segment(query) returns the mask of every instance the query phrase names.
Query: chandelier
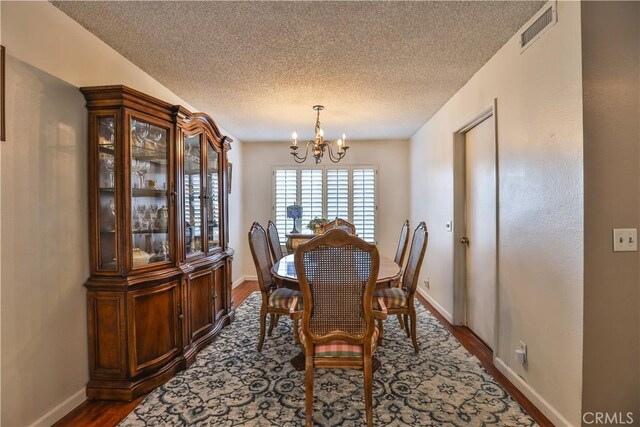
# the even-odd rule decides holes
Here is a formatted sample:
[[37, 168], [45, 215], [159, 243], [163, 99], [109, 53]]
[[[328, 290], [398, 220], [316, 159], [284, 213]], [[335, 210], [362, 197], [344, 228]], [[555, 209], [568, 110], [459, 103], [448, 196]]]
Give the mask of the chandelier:
[[333, 151], [333, 142], [324, 139], [324, 133], [320, 125], [319, 114], [325, 108], [321, 105], [316, 105], [312, 107], [317, 113], [315, 128], [315, 137], [307, 142], [304, 156], [300, 156], [297, 151], [299, 147], [297, 139], [297, 134], [294, 130], [292, 137], [293, 141], [291, 147], [291, 153], [296, 163], [301, 163], [305, 162], [309, 154], [310, 148], [316, 164], [320, 163], [326, 151], [329, 158], [333, 163], [338, 163], [346, 154], [348, 148], [345, 133], [336, 143], [336, 152]]

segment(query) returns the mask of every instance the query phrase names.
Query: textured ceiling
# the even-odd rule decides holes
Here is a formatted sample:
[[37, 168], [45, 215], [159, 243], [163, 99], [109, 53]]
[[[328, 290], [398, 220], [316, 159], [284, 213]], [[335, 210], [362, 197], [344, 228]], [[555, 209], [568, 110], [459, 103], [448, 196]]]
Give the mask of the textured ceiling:
[[543, 5], [540, 1], [518, 2], [287, 2], [283, 1], [223, 2], [116, 2], [91, 1], [87, 2], [53, 2], [57, 7], [188, 102], [213, 116], [218, 124], [243, 141], [287, 140], [294, 129], [303, 140], [312, 136], [315, 113], [310, 107], [323, 103], [326, 108], [321, 117], [326, 137], [335, 139], [345, 131], [350, 139], [393, 139], [410, 137]]

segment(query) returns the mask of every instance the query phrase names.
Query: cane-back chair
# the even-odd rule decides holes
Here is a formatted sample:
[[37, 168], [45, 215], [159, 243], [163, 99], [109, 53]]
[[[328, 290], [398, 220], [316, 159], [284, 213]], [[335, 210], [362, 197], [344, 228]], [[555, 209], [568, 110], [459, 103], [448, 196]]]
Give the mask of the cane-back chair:
[[[428, 240], [428, 233], [426, 223], [422, 221], [414, 231], [409, 256], [400, 287], [392, 287], [379, 290], [375, 292], [376, 301], [382, 298], [388, 314], [404, 315], [404, 326], [408, 337], [411, 337], [415, 352], [419, 353], [419, 348], [416, 335], [416, 315], [414, 301], [420, 269], [424, 258]], [[380, 320], [379, 327], [382, 332], [382, 324]]]
[[295, 264], [303, 301], [300, 341], [304, 350], [305, 360], [306, 426], [312, 426], [314, 368], [354, 368], [363, 370], [365, 403], [367, 425], [372, 426], [372, 399], [373, 353], [376, 349], [379, 331], [374, 319], [385, 319], [386, 315], [382, 298], [376, 305], [380, 308], [374, 312], [373, 296], [379, 268], [379, 255], [376, 247], [341, 229], [332, 229], [320, 236], [297, 247], [295, 254]]
[[323, 233], [331, 229], [337, 228], [345, 231], [351, 234], [356, 235], [356, 229], [354, 225], [345, 220], [341, 218], [337, 218], [323, 225], [322, 230]]
[[396, 263], [402, 267], [408, 245], [409, 220], [405, 220], [402, 226], [397, 248], [396, 254], [394, 259], [395, 263]]
[[273, 261], [274, 264], [284, 257], [280, 241], [278, 230], [275, 224], [272, 220], [269, 220], [267, 229], [267, 233], [269, 242], [269, 246]]
[[[267, 313], [270, 315], [270, 322], [268, 335], [271, 336], [273, 328], [278, 322], [280, 316], [283, 315], [289, 316], [297, 310], [301, 308], [301, 301], [300, 292], [285, 288], [277, 288], [276, 284], [271, 273], [271, 269], [273, 265], [269, 252], [267, 237], [265, 230], [258, 222], [254, 222], [248, 234], [249, 243], [257, 274], [258, 281], [262, 297], [262, 302], [260, 314], [260, 337], [257, 346], [258, 351], [261, 352], [265, 336], [266, 322]], [[297, 321], [294, 319], [294, 332], [297, 341]]]

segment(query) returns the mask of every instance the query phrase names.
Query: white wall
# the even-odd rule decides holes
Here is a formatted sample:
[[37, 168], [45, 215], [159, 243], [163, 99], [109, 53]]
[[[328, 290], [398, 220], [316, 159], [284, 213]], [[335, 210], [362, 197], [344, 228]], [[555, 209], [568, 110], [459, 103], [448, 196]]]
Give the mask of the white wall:
[[[1, 255], [1, 350], [1, 425], [20, 426], [31, 424], [50, 425], [84, 400], [84, 388], [88, 380], [85, 290], [82, 286], [88, 276], [87, 175], [87, 110], [79, 86], [123, 84], [170, 102], [198, 111], [47, 2], [3, 2], [1, 6], [1, 41], [7, 52], [7, 141], [0, 144]], [[242, 193], [242, 145], [237, 139], [228, 155], [234, 166], [233, 192], [230, 197], [230, 244], [237, 247], [241, 241]], [[241, 246], [236, 255], [236, 264], [242, 257]], [[237, 279], [240, 268], [235, 267], [234, 274]]]
[[[451, 314], [453, 309], [453, 235], [445, 230], [445, 223], [453, 218], [453, 133], [497, 99], [499, 196], [499, 335], [494, 354], [497, 366], [558, 425], [580, 424], [583, 290], [583, 179], [580, 6], [579, 2], [558, 2], [559, 22], [521, 55], [517, 34], [451, 98], [411, 139], [411, 179], [412, 223], [425, 217], [430, 227], [429, 245], [421, 276], [431, 278], [429, 296]], [[529, 362], [525, 370], [515, 361], [514, 351], [521, 339], [528, 344]]]
[[[407, 183], [409, 179], [408, 163], [409, 153], [409, 145], [407, 141], [351, 141], [348, 154], [338, 165], [378, 165], [378, 247], [382, 255], [394, 256], [402, 223], [409, 217], [409, 193]], [[244, 180], [245, 184], [244, 195], [244, 230], [245, 250], [244, 275], [256, 276], [255, 267], [249, 253], [246, 234], [254, 221], [258, 221], [265, 226], [269, 219], [273, 219], [272, 167], [295, 165], [287, 142], [275, 143], [258, 142], [244, 144]], [[314, 165], [313, 161], [307, 160], [306, 165]], [[325, 159], [323, 163], [330, 162]]]

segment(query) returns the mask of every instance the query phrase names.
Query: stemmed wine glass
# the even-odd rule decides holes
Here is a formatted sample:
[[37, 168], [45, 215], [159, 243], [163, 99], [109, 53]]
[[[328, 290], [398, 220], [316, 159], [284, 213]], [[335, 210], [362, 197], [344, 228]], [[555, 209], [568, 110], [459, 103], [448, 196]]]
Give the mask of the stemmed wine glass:
[[157, 219], [158, 215], [158, 205], [156, 204], [151, 204], [149, 208], [149, 215], [150, 219], [149, 230], [152, 230], [156, 228]]
[[140, 161], [136, 160], [137, 159], [132, 159], [131, 163], [132, 179], [132, 188], [139, 188], [139, 177], [140, 165]]
[[145, 179], [145, 175], [149, 172], [150, 168], [150, 162], [148, 161], [139, 161], [139, 169], [138, 173], [140, 178], [139, 187], [140, 188], [144, 188]]
[[105, 155], [104, 160], [105, 167], [109, 174], [108, 186], [111, 188], [115, 187], [114, 175], [114, 171], [115, 165], [114, 157], [110, 155]]
[[150, 129], [150, 125], [147, 123], [136, 121], [135, 124], [135, 132], [137, 140], [137, 146], [144, 148], [144, 144], [146, 139], [149, 134]]
[[146, 207], [143, 203], [142, 205], [137, 205], [136, 207], [137, 221], [137, 225], [136, 229], [139, 230], [143, 230], [147, 229], [147, 222], [148, 222], [145, 217], [146, 215]]

